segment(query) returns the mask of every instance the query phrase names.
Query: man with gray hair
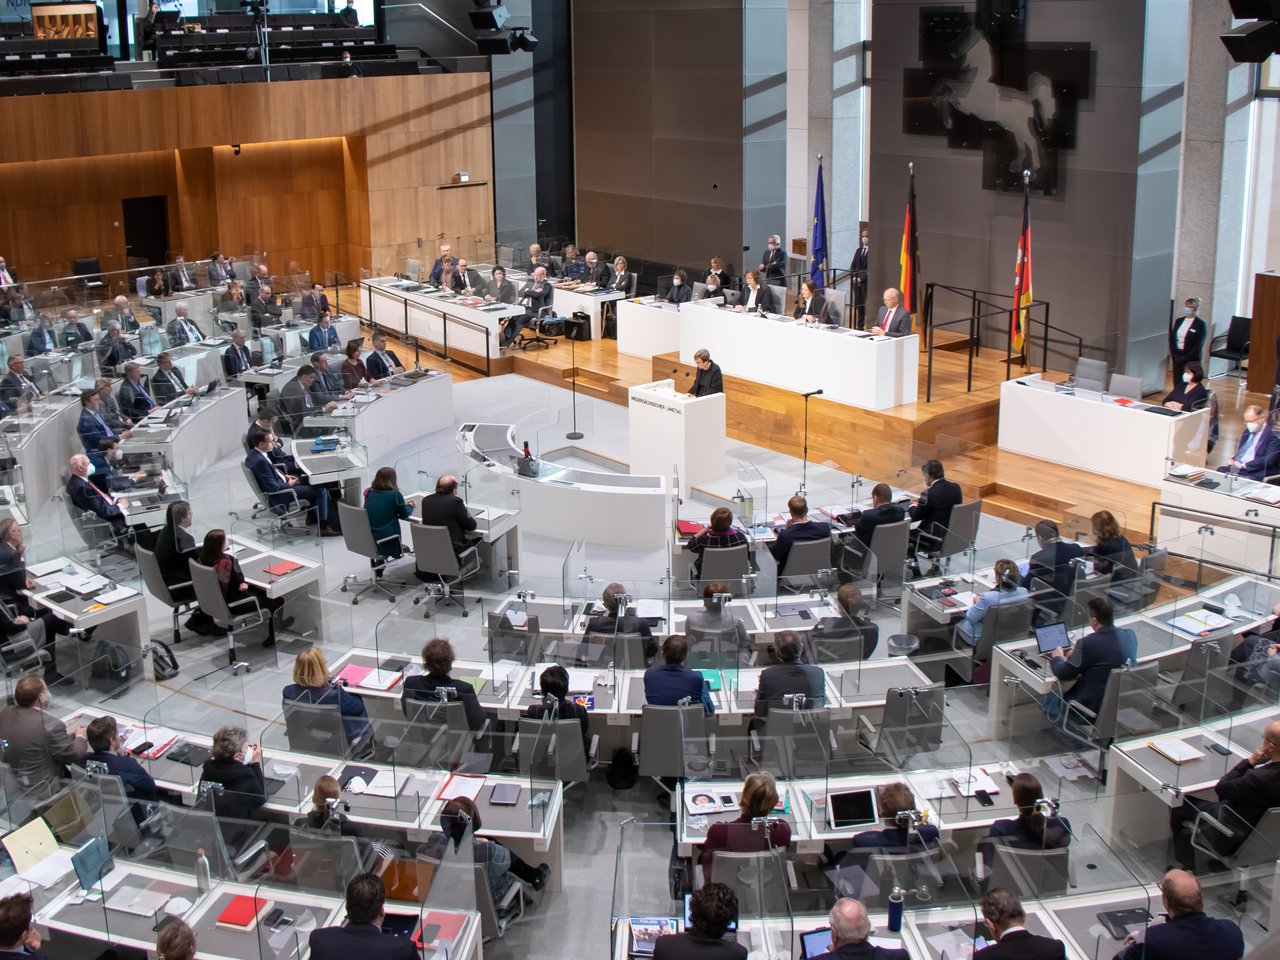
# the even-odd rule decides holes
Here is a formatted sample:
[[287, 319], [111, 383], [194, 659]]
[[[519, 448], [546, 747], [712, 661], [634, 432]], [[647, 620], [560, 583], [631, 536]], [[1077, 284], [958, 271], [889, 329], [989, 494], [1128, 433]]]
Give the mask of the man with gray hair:
[[168, 326], [166, 331], [169, 339], [170, 346], [174, 347], [202, 341], [204, 337], [190, 319], [188, 306], [184, 303], [177, 303], [174, 309], [175, 316]]
[[113, 375], [116, 368], [133, 359], [137, 354], [136, 349], [124, 338], [121, 324], [117, 321], [111, 320], [107, 325], [106, 332], [97, 349], [100, 369], [107, 375]]
[[201, 782], [219, 785], [223, 792], [215, 799], [214, 806], [219, 817], [247, 819], [266, 802], [265, 781], [263, 771], [261, 746], [247, 743], [247, 731], [240, 727], [226, 726], [217, 730], [213, 737], [210, 757], [202, 766]]
[[781, 285], [785, 282], [785, 254], [781, 248], [781, 238], [777, 235], [771, 235], [768, 239], [765, 254], [757, 269], [765, 274], [765, 282], [770, 284]]
[[980, 951], [982, 960], [1065, 960], [1065, 946], [1060, 940], [1032, 934], [1025, 928], [1026, 914], [1015, 893], [1003, 888], [995, 888], [988, 891], [981, 900], [981, 911], [991, 937], [996, 943]]
[[1219, 472], [1232, 474], [1259, 481], [1275, 473], [1280, 465], [1280, 436], [1272, 429], [1267, 414], [1260, 406], [1250, 405], [1243, 410], [1244, 429], [1236, 452], [1226, 465], [1219, 467]]
[[883, 304], [878, 311], [875, 325], [870, 332], [876, 335], [881, 335], [893, 338], [907, 337], [912, 331], [912, 316], [901, 304], [902, 294], [897, 288], [886, 288], [882, 297]]
[[858, 900], [850, 898], [838, 899], [829, 914], [829, 923], [831, 930], [831, 951], [814, 960], [910, 960], [906, 949], [889, 949], [873, 945], [868, 942], [871, 931], [871, 924], [864, 905]]
[[117, 323], [125, 332], [137, 332], [140, 327], [139, 323], [133, 313], [131, 305], [127, 297], [123, 295], [119, 295], [113, 299], [113, 306], [103, 313], [101, 322], [109, 327], [112, 322]]

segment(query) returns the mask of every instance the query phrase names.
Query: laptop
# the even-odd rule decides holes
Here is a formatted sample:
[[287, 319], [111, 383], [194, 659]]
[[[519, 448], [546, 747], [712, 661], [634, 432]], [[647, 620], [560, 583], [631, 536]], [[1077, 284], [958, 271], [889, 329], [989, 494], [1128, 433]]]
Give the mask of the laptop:
[[1069, 634], [1065, 623], [1058, 621], [1034, 628], [1034, 632], [1037, 643], [1039, 654], [1043, 657], [1048, 657], [1052, 651], [1060, 647], [1065, 648], [1070, 646]]
[[76, 851], [70, 859], [81, 887], [84, 891], [89, 892], [100, 883], [103, 877], [113, 869], [114, 863], [105, 838], [101, 836], [95, 836]]

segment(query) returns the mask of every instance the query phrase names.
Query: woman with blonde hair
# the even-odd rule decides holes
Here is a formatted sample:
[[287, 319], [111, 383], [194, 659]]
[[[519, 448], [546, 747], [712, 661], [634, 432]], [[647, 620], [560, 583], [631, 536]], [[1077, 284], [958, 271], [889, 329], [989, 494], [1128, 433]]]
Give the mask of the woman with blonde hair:
[[356, 755], [367, 753], [373, 747], [373, 732], [363, 700], [357, 695], [348, 693], [344, 685], [332, 681], [327, 663], [319, 647], [312, 646], [300, 653], [294, 663], [293, 682], [284, 688], [282, 695], [284, 701], [312, 704], [338, 705], [347, 739], [354, 746]]
[[777, 783], [773, 775], [766, 771], [756, 771], [747, 776], [739, 802], [740, 816], [736, 821], [718, 821], [710, 825], [701, 855], [701, 862], [706, 883], [711, 881], [713, 854], [720, 849], [729, 852], [751, 852], [769, 849], [784, 849], [790, 844], [791, 834], [789, 824], [781, 818], [771, 816], [778, 803]]

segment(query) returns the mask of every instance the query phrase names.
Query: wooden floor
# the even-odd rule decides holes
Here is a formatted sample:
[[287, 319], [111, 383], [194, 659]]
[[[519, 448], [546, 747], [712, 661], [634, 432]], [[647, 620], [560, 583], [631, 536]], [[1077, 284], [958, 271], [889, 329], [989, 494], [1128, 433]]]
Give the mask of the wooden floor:
[[[1133, 541], [1145, 540], [1158, 489], [999, 450], [996, 433], [1000, 385], [1005, 378], [1004, 354], [984, 350], [974, 362], [972, 391], [966, 389], [968, 359], [961, 343], [958, 350], [935, 350], [932, 402], [925, 402], [925, 357], [922, 353], [918, 400], [881, 412], [865, 411], [817, 398], [810, 401], [809, 459], [909, 488], [919, 482], [919, 467], [926, 459], [939, 458], [969, 496], [982, 496], [985, 512], [1029, 525], [1042, 518], [1054, 519], [1067, 530], [1088, 530], [1088, 517], [1099, 508], [1113, 510]], [[574, 343], [561, 338], [554, 347], [509, 351], [494, 366], [495, 373], [511, 372], [569, 388], [576, 367], [579, 392], [625, 406], [629, 386], [669, 377], [692, 379], [692, 371], [673, 354], [646, 360], [617, 353], [615, 339]], [[797, 395], [726, 376], [728, 436], [800, 458], [803, 452], [803, 402]], [[1269, 398], [1247, 393], [1235, 377], [1222, 377], [1209, 384], [1219, 398], [1220, 438], [1210, 465], [1224, 463], [1239, 442], [1243, 407], [1255, 402], [1265, 408]], [[449, 371], [458, 382], [483, 376], [422, 351], [420, 365]], [[1049, 370], [1047, 377], [1061, 380], [1067, 374]], [[1163, 393], [1147, 398], [1159, 402]]]

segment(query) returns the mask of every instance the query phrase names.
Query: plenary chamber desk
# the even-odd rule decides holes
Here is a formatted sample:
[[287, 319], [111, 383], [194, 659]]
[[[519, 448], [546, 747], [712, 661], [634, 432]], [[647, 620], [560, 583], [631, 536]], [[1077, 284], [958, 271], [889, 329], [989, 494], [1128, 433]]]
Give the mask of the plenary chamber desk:
[[476, 298], [460, 298], [438, 288], [390, 277], [378, 277], [362, 281], [360, 285], [360, 311], [374, 326], [389, 330], [401, 337], [411, 338], [439, 346], [446, 357], [457, 351], [482, 359], [494, 359], [500, 356], [500, 319], [525, 314], [525, 306], [496, 303], [486, 305]]
[[[515, 426], [506, 424], [467, 423], [458, 428], [457, 444], [467, 461], [467, 477], [476, 469], [491, 474], [494, 481], [510, 483], [519, 499], [522, 528], [527, 532], [564, 540], [584, 540], [599, 542], [602, 535], [607, 535], [609, 544], [628, 546], [665, 546], [670, 526], [671, 500], [666, 479], [661, 476], [635, 475], [564, 466], [548, 460], [526, 459], [514, 436]], [[522, 474], [521, 468], [536, 475]]]
[[696, 304], [681, 311], [679, 349], [681, 362], [692, 364], [695, 351], [706, 348], [724, 373], [796, 393], [822, 389], [824, 399], [870, 410], [882, 410], [918, 400], [919, 336], [897, 338], [880, 337], [843, 327], [804, 324], [789, 317], [736, 312], [733, 308]]
[[1065, 392], [1034, 374], [1007, 380], [1001, 385], [998, 439], [1000, 449], [1154, 487], [1162, 484], [1169, 460], [1202, 466], [1206, 463], [1209, 413], [1205, 410], [1168, 416], [1150, 411], [1152, 405], [1088, 391], [1086, 396]]

